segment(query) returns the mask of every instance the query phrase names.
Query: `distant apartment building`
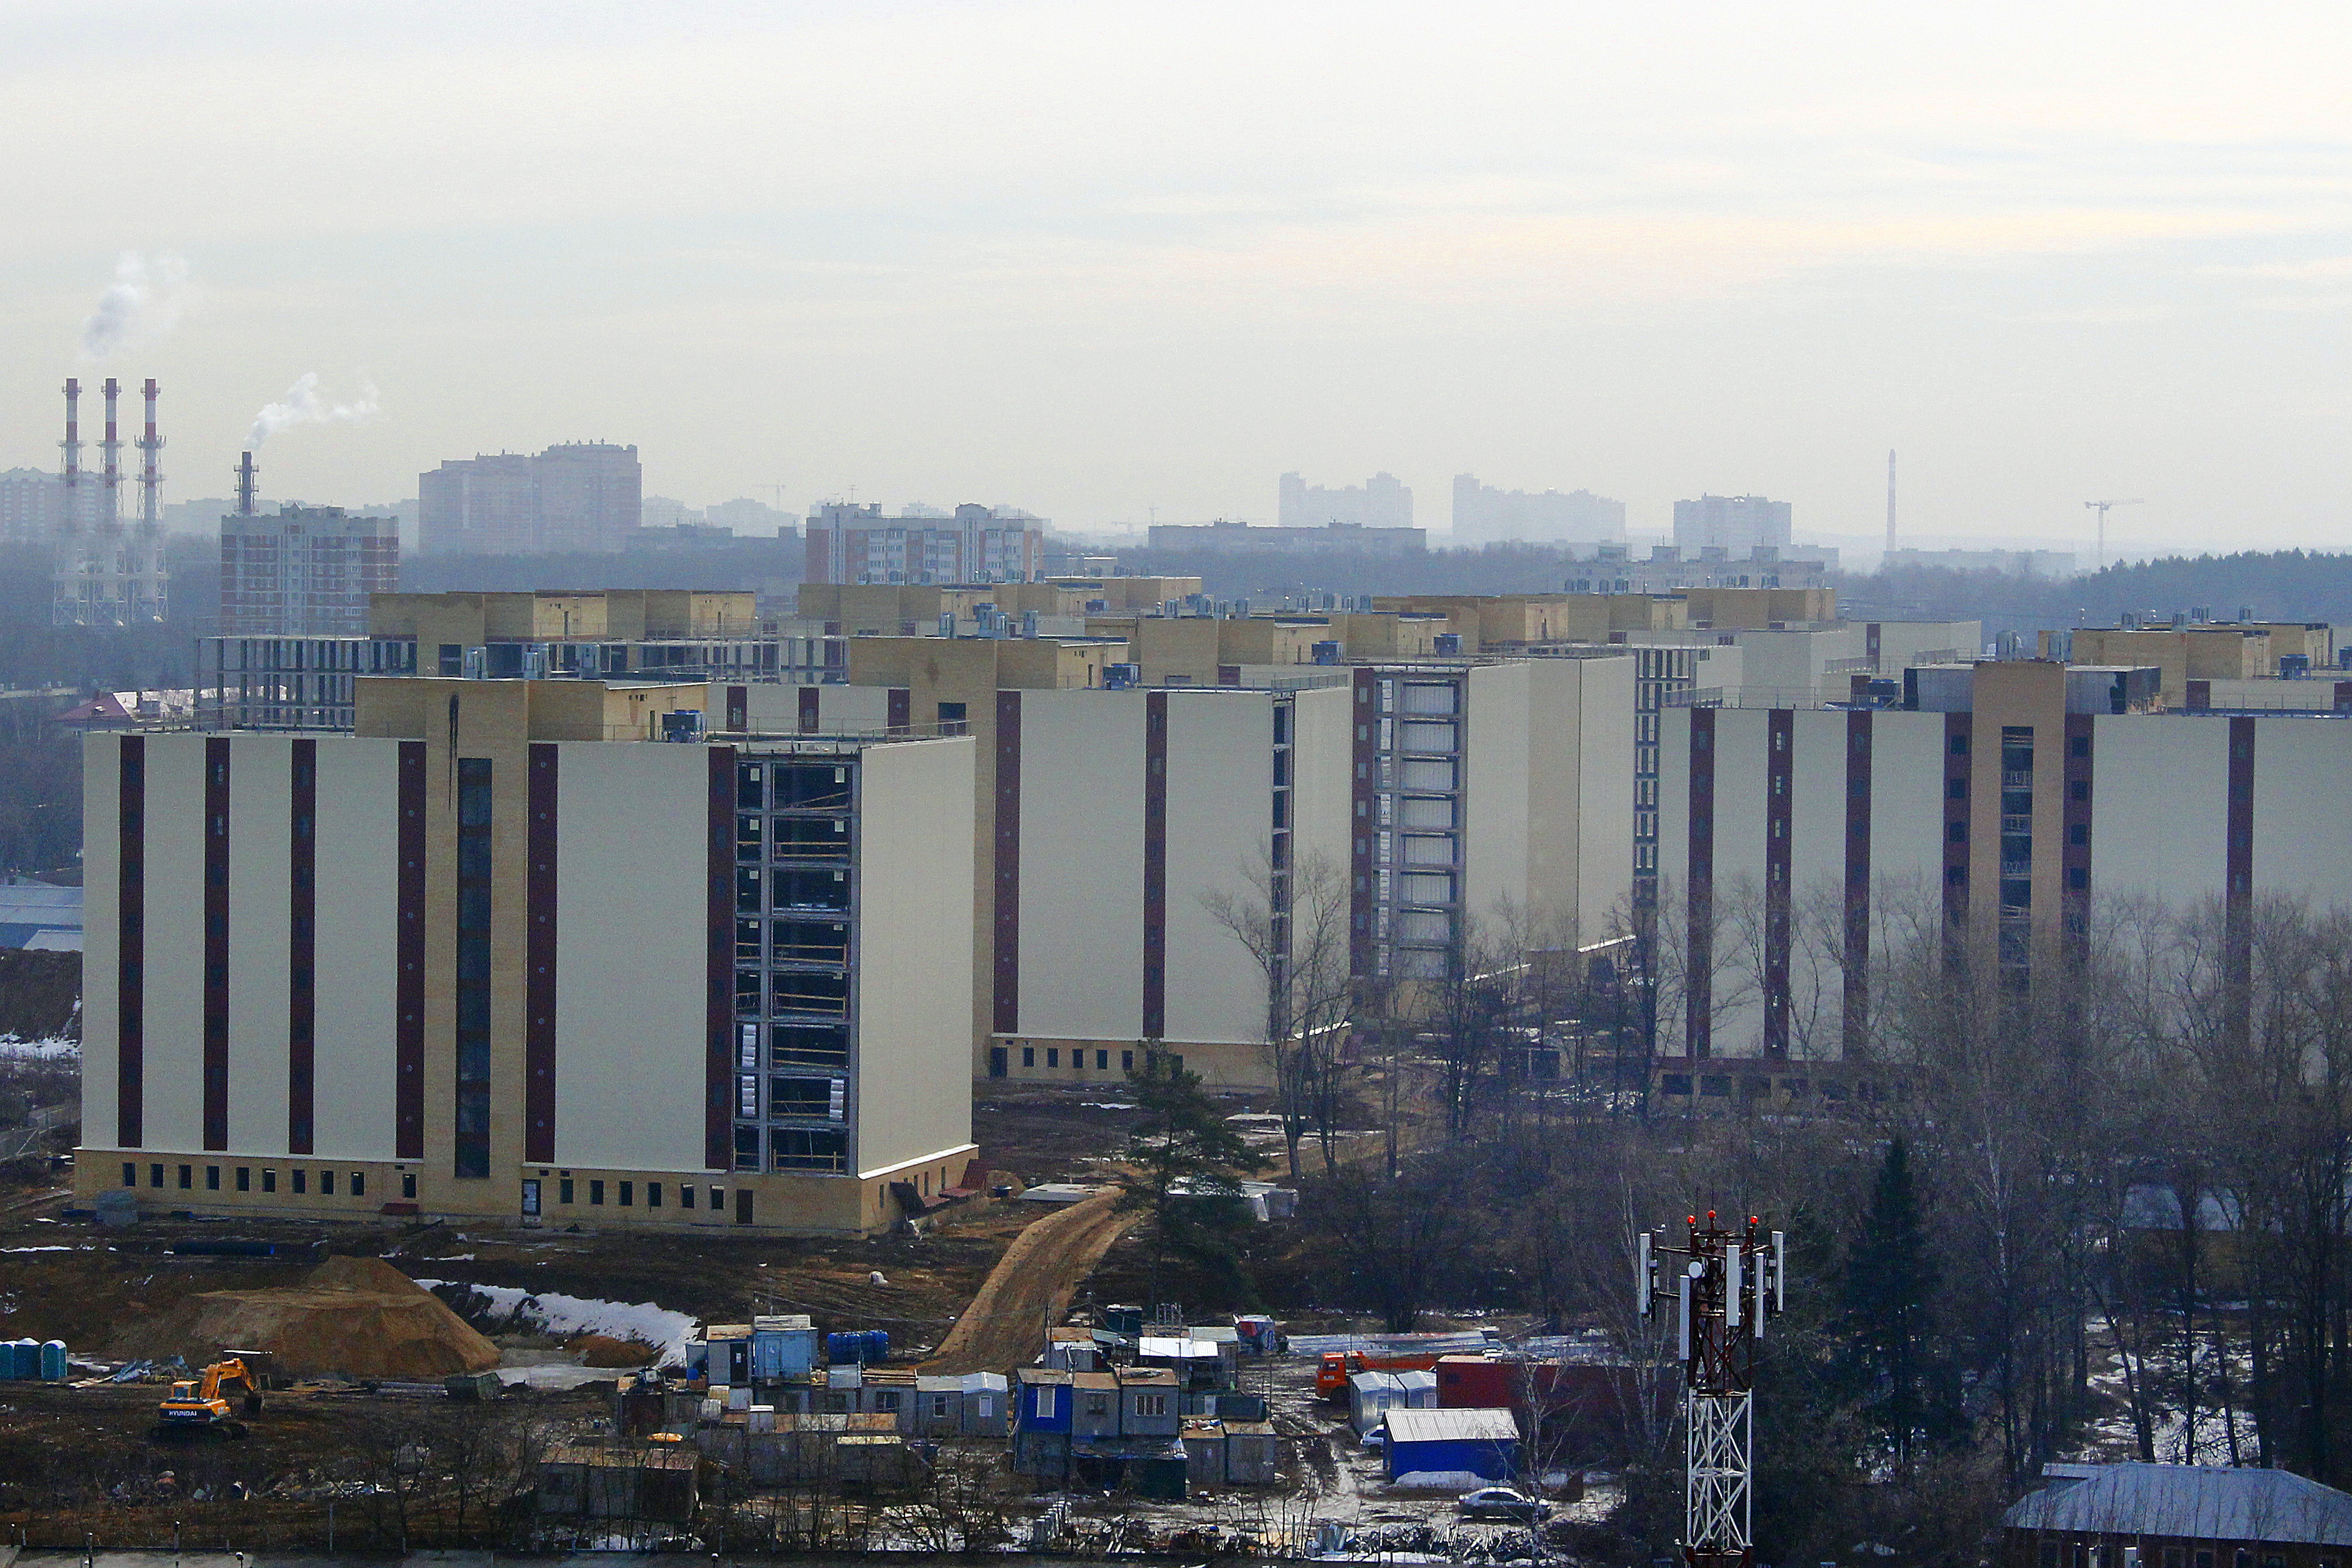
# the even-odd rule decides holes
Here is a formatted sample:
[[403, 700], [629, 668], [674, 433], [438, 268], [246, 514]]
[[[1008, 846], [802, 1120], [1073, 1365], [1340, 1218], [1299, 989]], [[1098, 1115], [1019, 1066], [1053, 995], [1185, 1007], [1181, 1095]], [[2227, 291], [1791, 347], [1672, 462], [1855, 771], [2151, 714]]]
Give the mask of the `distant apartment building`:
[[959, 505], [951, 514], [885, 514], [877, 503], [825, 502], [810, 512], [804, 533], [804, 582], [814, 584], [934, 584], [1029, 582], [1043, 572], [1045, 521], [1024, 511], [971, 504]]
[[1474, 474], [1456, 475], [1453, 493], [1453, 542], [1458, 546], [1518, 541], [1555, 542], [1622, 541], [1625, 530], [1625, 503], [1580, 489], [1571, 492], [1507, 490], [1481, 484]]
[[552, 446], [537, 455], [500, 454], [446, 462], [419, 477], [419, 548], [425, 553], [533, 554], [562, 552], [613, 552], [623, 549], [642, 523], [642, 471], [635, 447], [592, 443]]
[[341, 508], [286, 504], [274, 514], [225, 515], [220, 521], [221, 575], [219, 633], [224, 636], [322, 637], [358, 636], [367, 631], [371, 595], [391, 593], [398, 587], [399, 538], [396, 518], [352, 516]]
[[1412, 492], [1387, 471], [1375, 474], [1363, 486], [1338, 487], [1308, 486], [1298, 472], [1283, 473], [1278, 483], [1277, 524], [1285, 529], [1320, 529], [1338, 522], [1365, 529], [1410, 529], [1412, 525]]
[[1694, 558], [1709, 548], [1743, 555], [1760, 546], [1786, 549], [1791, 542], [1792, 504], [1753, 495], [1722, 496], [1708, 494], [1694, 500], [1676, 500], [1674, 514], [1674, 546]]
[[1318, 525], [1256, 525], [1222, 520], [1202, 524], [1152, 524], [1148, 531], [1148, 545], [1152, 550], [1194, 550], [1230, 553], [1328, 553], [1347, 552], [1387, 555], [1418, 554], [1426, 549], [1425, 530], [1404, 526], [1378, 526], [1338, 521]]
[[706, 687], [423, 678], [362, 681], [355, 735], [101, 734], [86, 743], [87, 950], [80, 1196], [122, 1189], [154, 1211], [356, 1219], [389, 1213], [528, 1224], [872, 1235], [961, 1181], [970, 1155], [969, 994], [972, 741], [856, 736], [702, 739]]
[[64, 515], [64, 487], [58, 476], [34, 468], [0, 469], [0, 543], [49, 543]]

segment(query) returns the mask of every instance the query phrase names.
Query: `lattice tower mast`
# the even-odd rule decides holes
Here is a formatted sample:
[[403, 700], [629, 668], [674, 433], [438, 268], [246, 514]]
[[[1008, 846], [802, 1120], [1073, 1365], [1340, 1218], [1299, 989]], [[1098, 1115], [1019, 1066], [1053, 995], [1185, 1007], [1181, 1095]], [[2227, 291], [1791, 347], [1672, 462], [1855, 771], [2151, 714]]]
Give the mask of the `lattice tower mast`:
[[1685, 1245], [1670, 1246], [1664, 1230], [1638, 1237], [1637, 1296], [1644, 1318], [1671, 1311], [1676, 1324], [1676, 1352], [1685, 1371], [1685, 1517], [1682, 1545], [1686, 1568], [1752, 1568], [1751, 1494], [1753, 1447], [1752, 1399], [1756, 1351], [1767, 1318], [1781, 1311], [1784, 1289], [1784, 1234], [1764, 1230], [1755, 1215], [1741, 1229], [1724, 1226], [1711, 1210], [1705, 1217], [1688, 1216]]

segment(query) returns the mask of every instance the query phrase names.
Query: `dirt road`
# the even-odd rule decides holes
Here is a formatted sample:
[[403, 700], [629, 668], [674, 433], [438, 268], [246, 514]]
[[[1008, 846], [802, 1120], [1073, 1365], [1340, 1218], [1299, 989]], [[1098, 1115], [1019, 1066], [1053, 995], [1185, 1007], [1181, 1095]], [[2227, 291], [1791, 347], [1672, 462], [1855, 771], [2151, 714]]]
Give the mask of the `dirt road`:
[[1079, 1284], [1093, 1271], [1109, 1247], [1140, 1215], [1118, 1209], [1118, 1192], [1103, 1192], [1032, 1223], [1015, 1238], [922, 1371], [929, 1375], [950, 1375], [977, 1371], [1006, 1372], [1034, 1363], [1042, 1351], [1045, 1328], [1061, 1321]]

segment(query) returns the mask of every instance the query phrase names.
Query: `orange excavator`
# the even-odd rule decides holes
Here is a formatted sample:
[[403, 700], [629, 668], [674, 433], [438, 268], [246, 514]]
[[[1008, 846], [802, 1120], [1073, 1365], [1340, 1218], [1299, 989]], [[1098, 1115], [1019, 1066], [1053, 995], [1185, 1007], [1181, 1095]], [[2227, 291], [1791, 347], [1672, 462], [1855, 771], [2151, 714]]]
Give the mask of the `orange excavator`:
[[[229, 1357], [206, 1366], [197, 1380], [175, 1382], [158, 1407], [159, 1419], [153, 1434], [159, 1437], [207, 1435], [240, 1439], [247, 1435], [247, 1428], [236, 1415], [256, 1416], [262, 1411], [262, 1398], [258, 1381], [240, 1358]], [[232, 1397], [239, 1402], [233, 1410]]]

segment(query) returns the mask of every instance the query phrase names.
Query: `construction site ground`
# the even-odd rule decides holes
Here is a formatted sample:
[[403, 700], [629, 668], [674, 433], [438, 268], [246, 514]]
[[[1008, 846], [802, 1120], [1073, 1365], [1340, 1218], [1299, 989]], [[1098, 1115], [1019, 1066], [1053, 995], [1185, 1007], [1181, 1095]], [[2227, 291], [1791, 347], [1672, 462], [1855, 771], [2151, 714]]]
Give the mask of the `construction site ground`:
[[[36, 1186], [0, 1192], [0, 1338], [62, 1339], [82, 1362], [170, 1355], [154, 1329], [193, 1294], [292, 1285], [327, 1256], [383, 1257], [411, 1277], [655, 1306], [704, 1321], [741, 1321], [757, 1311], [811, 1312], [826, 1329], [887, 1329], [895, 1354], [944, 1370], [1003, 1369], [1032, 1361], [1044, 1325], [1060, 1320], [1109, 1250], [1135, 1227], [1110, 1194], [1063, 1207], [1011, 1200], [971, 1209], [919, 1235], [826, 1239], [406, 1222], [330, 1224], [152, 1217], [121, 1230], [63, 1219], [64, 1190]], [[271, 1393], [247, 1439], [163, 1444], [153, 1439], [155, 1384], [92, 1384], [77, 1386], [0, 1383], [0, 1471], [69, 1455], [78, 1475], [103, 1479], [113, 1545], [166, 1547], [165, 1523], [235, 1500], [247, 1518], [257, 1502], [296, 1540], [315, 1540], [332, 1482], [370, 1432], [417, 1401], [321, 1383]], [[1326, 1521], [1375, 1536], [1435, 1530], [1462, 1543], [1452, 1494], [1394, 1496], [1381, 1484], [1379, 1455], [1358, 1445], [1340, 1408], [1316, 1398], [1306, 1358], [1276, 1358], [1251, 1367], [1249, 1388], [1265, 1393], [1283, 1444], [1281, 1483], [1148, 1507], [1155, 1522], [1215, 1524], [1299, 1550]], [[1107, 1185], [1134, 1113], [1112, 1090], [1081, 1091], [993, 1085], [974, 1108], [984, 1167], [1034, 1181]], [[606, 1373], [575, 1367], [577, 1385], [512, 1390], [535, 1415], [590, 1431], [605, 1413]], [[478, 1321], [499, 1343], [509, 1367], [579, 1359], [560, 1335], [504, 1332]], [[279, 1244], [277, 1258], [194, 1256], [173, 1248], [224, 1239]], [[1058, 1499], [1080, 1541], [1087, 1521], [1136, 1509], [1130, 1501]], [[267, 1536], [238, 1546], [269, 1551]]]

